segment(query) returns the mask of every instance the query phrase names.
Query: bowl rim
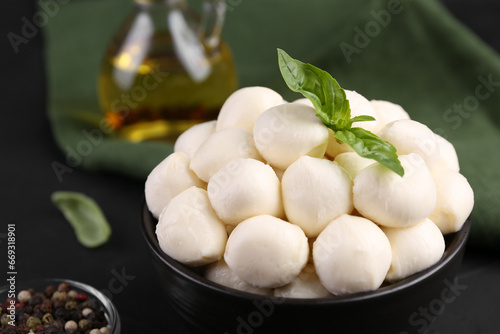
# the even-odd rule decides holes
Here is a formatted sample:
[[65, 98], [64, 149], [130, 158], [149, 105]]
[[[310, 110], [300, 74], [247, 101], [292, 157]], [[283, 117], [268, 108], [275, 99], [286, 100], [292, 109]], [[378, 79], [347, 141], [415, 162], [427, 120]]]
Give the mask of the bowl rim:
[[[111, 330], [111, 334], [120, 334], [121, 330], [121, 319], [116, 307], [106, 295], [92, 286], [82, 282], [71, 279], [61, 278], [35, 278], [31, 279], [16, 281], [16, 292], [18, 293], [24, 289], [32, 288], [36, 286], [45, 286], [53, 284], [68, 283], [71, 287], [91, 295], [97, 299], [101, 303], [108, 321], [108, 326]], [[10, 285], [0, 286], [0, 295], [2, 295], [8, 291]]]
[[141, 229], [146, 243], [155, 256], [164, 264], [187, 280], [218, 293], [226, 294], [243, 299], [260, 300], [280, 299], [280, 304], [295, 305], [300, 305], [305, 303], [309, 305], [325, 305], [353, 303], [379, 298], [387, 295], [392, 294], [416, 285], [430, 277], [438, 273], [440, 269], [444, 267], [465, 247], [470, 231], [471, 219], [468, 217], [459, 231], [445, 235], [445, 250], [440, 260], [430, 267], [401, 280], [397, 282], [386, 285], [372, 291], [361, 292], [338, 296], [318, 298], [298, 298], [280, 297], [261, 295], [232, 288], [213, 282], [204, 277], [189, 267], [175, 260], [162, 251], [155, 234], [156, 224], [152, 225], [157, 219], [152, 216], [144, 199], [142, 208]]

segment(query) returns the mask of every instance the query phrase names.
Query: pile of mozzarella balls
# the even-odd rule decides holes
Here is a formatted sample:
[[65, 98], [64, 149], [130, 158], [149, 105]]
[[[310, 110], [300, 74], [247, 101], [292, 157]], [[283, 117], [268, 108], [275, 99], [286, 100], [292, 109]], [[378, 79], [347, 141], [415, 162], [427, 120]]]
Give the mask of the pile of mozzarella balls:
[[394, 145], [405, 172], [403, 178], [375, 161], [361, 157], [347, 145], [337, 141], [330, 130], [320, 121], [310, 101], [304, 98], [288, 103], [276, 92], [266, 87], [246, 87], [236, 91], [226, 100], [216, 120], [195, 125], [180, 136], [175, 143], [174, 151], [152, 170], [145, 184], [146, 203], [153, 216], [158, 219], [156, 234], [161, 248], [167, 255], [188, 266], [204, 266], [205, 277], [216, 283], [247, 292], [291, 298], [318, 298], [375, 290], [385, 283], [395, 282], [427, 268], [439, 261], [445, 249], [444, 235], [460, 230], [472, 210], [474, 199], [473, 192], [466, 178], [460, 174], [456, 151], [451, 143], [422, 124], [411, 119], [401, 106], [387, 101], [375, 100], [370, 101], [355, 91], [345, 90], [351, 109], [351, 116], [366, 115], [374, 116], [376, 120], [352, 125], [367, 129]]

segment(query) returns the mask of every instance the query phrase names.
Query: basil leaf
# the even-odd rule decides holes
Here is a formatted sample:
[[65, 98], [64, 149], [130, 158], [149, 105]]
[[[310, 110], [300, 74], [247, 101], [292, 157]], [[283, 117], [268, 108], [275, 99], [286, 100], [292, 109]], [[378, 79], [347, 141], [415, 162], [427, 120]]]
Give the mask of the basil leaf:
[[97, 247], [107, 242], [111, 234], [111, 228], [100, 208], [94, 200], [83, 194], [76, 192], [57, 191], [52, 194], [51, 199], [54, 204], [60, 209], [64, 216], [73, 228], [78, 241], [84, 246], [90, 248]]
[[316, 111], [317, 115], [325, 125], [329, 126], [334, 131], [342, 129], [348, 126], [350, 117], [350, 107], [344, 91], [333, 77], [328, 73], [312, 65], [301, 62], [290, 57], [285, 51], [278, 49], [278, 60], [281, 73], [288, 87], [293, 91], [300, 93], [311, 101]]
[[341, 130], [334, 133], [335, 138], [347, 144], [355, 150], [362, 157], [373, 159], [395, 172], [400, 176], [404, 176], [404, 170], [398, 158], [395, 147], [391, 144], [381, 139], [373, 133], [362, 128], [355, 127], [348, 130]]
[[373, 116], [365, 115], [359, 115], [361, 116], [356, 116], [350, 119], [351, 124], [355, 122], [369, 121], [373, 121], [376, 120]]

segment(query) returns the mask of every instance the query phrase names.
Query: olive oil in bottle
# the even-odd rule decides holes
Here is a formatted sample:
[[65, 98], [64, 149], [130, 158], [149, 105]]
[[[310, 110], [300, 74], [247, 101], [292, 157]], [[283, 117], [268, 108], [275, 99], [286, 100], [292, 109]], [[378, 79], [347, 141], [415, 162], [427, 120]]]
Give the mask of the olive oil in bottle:
[[[118, 32], [106, 51], [98, 80], [99, 102], [109, 124], [118, 136], [134, 142], [150, 139], [174, 140], [181, 133], [193, 125], [205, 121], [215, 119], [224, 101], [237, 87], [236, 73], [231, 52], [226, 43], [219, 38], [224, 12], [224, 1], [206, 1], [201, 22], [183, 0], [135, 0], [135, 10]], [[209, 28], [203, 22], [212, 22]]]

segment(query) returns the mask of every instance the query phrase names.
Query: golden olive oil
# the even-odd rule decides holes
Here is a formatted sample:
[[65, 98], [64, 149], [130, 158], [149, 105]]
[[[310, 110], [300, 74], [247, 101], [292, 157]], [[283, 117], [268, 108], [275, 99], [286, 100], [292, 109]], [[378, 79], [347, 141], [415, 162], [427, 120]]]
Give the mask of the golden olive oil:
[[205, 121], [216, 119], [221, 106], [227, 98], [237, 87], [237, 78], [230, 49], [222, 40], [216, 48], [209, 50], [204, 46], [200, 67], [201, 76], [196, 77], [197, 72], [189, 72], [177, 55], [170, 33], [156, 33], [149, 39], [139, 36], [135, 40], [133, 35], [122, 37], [127, 42], [119, 44], [115, 42], [110, 44], [105, 55], [98, 81], [99, 99], [100, 105], [109, 124], [119, 136], [134, 142], [150, 139], [159, 139], [174, 140], [181, 133], [193, 125]]

